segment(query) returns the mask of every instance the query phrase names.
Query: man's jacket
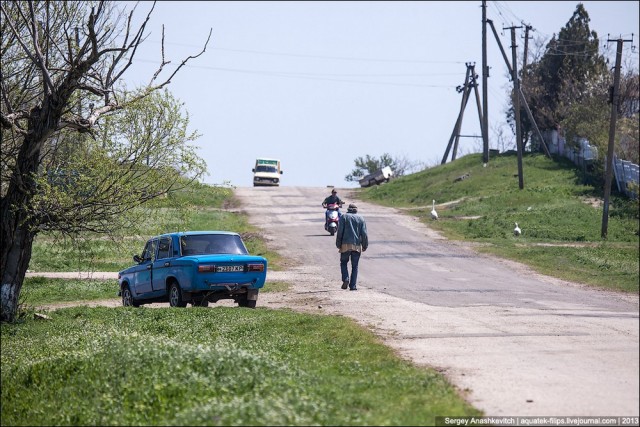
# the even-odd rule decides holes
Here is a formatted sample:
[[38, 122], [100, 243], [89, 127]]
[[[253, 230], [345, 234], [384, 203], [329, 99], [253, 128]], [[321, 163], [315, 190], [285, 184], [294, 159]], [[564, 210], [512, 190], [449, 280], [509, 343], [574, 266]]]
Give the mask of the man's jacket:
[[339, 222], [339, 226], [336, 235], [336, 246], [339, 250], [344, 245], [352, 245], [365, 251], [368, 249], [368, 237], [366, 223], [363, 217], [358, 214], [350, 213], [344, 214]]
[[344, 202], [336, 195], [331, 195], [327, 197], [326, 197], [323, 202], [323, 205], [334, 204], [343, 204]]

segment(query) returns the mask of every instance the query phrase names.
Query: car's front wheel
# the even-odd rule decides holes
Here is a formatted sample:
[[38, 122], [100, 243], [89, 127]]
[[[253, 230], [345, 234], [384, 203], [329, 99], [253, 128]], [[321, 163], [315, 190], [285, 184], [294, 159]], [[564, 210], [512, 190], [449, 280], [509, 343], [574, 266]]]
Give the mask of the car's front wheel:
[[170, 284], [169, 291], [169, 302], [171, 307], [186, 307], [187, 303], [183, 300], [182, 293], [181, 289], [178, 283], [174, 281]]
[[125, 285], [123, 288], [121, 293], [122, 297], [122, 302], [123, 306], [127, 307], [131, 306], [133, 307], [137, 307], [140, 305], [134, 299], [131, 291], [129, 285]]

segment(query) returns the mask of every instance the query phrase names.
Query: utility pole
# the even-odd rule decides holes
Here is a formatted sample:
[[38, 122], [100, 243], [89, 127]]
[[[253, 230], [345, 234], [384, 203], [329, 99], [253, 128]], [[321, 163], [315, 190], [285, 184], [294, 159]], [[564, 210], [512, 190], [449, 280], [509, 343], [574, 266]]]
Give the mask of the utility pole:
[[464, 84], [456, 88], [457, 91], [463, 93], [460, 111], [455, 125], [444, 155], [441, 164], [445, 164], [449, 155], [453, 144], [452, 160], [456, 159], [461, 127], [464, 111], [468, 102], [472, 90], [474, 90], [476, 98], [476, 102], [478, 110], [478, 115], [481, 129], [483, 125], [483, 115], [481, 109], [479, 93], [477, 87], [478, 86], [477, 79], [478, 77], [475, 73], [475, 63], [466, 63], [467, 71]]
[[606, 240], [608, 231], [609, 202], [611, 187], [614, 163], [613, 164], [616, 125], [619, 96], [620, 70], [621, 66], [623, 42], [632, 42], [632, 40], [625, 40], [619, 38], [616, 40], [608, 40], [607, 42], [617, 41], [616, 61], [614, 73], [614, 84], [611, 102], [612, 104], [611, 108], [610, 125], [608, 146], [605, 175], [604, 196], [603, 214], [602, 221], [601, 237]]
[[[459, 116], [455, 129], [455, 142], [454, 140], [452, 155], [451, 160], [453, 161], [457, 158], [457, 154], [460, 136], [462, 122], [464, 111], [468, 102], [470, 94], [469, 85], [469, 81], [461, 88], [460, 88], [463, 92], [463, 99], [462, 103], [463, 105], [461, 110]], [[468, 68], [468, 76], [471, 68]]]
[[492, 31], [497, 42], [501, 52], [504, 60], [507, 66], [509, 73], [512, 74], [512, 68], [508, 58], [502, 45], [500, 41], [499, 37], [495, 28], [492, 20], [487, 19], [487, 21], [490, 25], [492, 29]]
[[483, 163], [488, 163], [489, 159], [488, 119], [488, 79], [489, 71], [487, 63], [487, 42], [486, 27], [487, 23], [486, 14], [486, 0], [482, 0], [482, 76], [483, 98], [482, 110], [484, 114], [483, 115], [481, 127], [483, 142]]
[[465, 107], [468, 100], [467, 93], [466, 89], [468, 85], [470, 72], [470, 68], [467, 66], [465, 81], [462, 87], [458, 86], [457, 91], [459, 92], [463, 92], [463, 98], [462, 98], [460, 111], [451, 136], [441, 162], [441, 164], [445, 164], [449, 155], [454, 139], [459, 133], [464, 112]]
[[[478, 112], [480, 126], [482, 129], [483, 122], [482, 118], [482, 114], [479, 95], [477, 88], [477, 75], [475, 72], [475, 63], [465, 63], [469, 71], [469, 81], [465, 88], [465, 100], [464, 102], [465, 108], [471, 94], [471, 90], [473, 89], [475, 93], [476, 101]], [[462, 114], [461, 114], [455, 141], [453, 148], [452, 161], [457, 158], [457, 154], [460, 135], [460, 129], [462, 122]]]
[[531, 39], [529, 36], [529, 32], [533, 27], [529, 25], [525, 25], [524, 45], [523, 62], [522, 70], [523, 72], [523, 82], [525, 76], [527, 63], [528, 53], [528, 43], [529, 39]]
[[[481, 130], [483, 130], [484, 120], [482, 107], [480, 103], [480, 97], [478, 89], [477, 77], [479, 77], [475, 73], [475, 63], [471, 65], [472, 85], [475, 94], [476, 102]], [[483, 143], [484, 141], [484, 134], [483, 136]]]
[[551, 159], [551, 155], [546, 144], [542, 135], [533, 117], [533, 115], [529, 107], [521, 88], [520, 89], [520, 99], [523, 105], [533, 127], [541, 143], [547, 157]]
[[[525, 110], [540, 140], [545, 152], [547, 157], [551, 158], [551, 155], [546, 144], [529, 108], [528, 104], [524, 95], [520, 87], [520, 99], [525, 108]], [[506, 65], [510, 74], [513, 75], [513, 70], [502, 45], [496, 30], [491, 20], [486, 20], [490, 25], [501, 52]]]
[[516, 125], [517, 162], [518, 166], [519, 188], [524, 189], [522, 159], [523, 153], [521, 128], [520, 107], [520, 90], [519, 79], [517, 71], [516, 37], [515, 32], [516, 28], [523, 28], [522, 27], [510, 27], [511, 31], [512, 53], [512, 78], [514, 85], [513, 101]]

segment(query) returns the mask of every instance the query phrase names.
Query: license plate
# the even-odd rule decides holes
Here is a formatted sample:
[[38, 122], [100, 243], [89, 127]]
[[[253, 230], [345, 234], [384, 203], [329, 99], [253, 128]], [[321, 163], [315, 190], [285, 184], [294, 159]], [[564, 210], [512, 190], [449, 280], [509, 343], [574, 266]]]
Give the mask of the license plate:
[[226, 266], [216, 266], [216, 272], [243, 272], [244, 270], [244, 266], [242, 265], [228, 265]]

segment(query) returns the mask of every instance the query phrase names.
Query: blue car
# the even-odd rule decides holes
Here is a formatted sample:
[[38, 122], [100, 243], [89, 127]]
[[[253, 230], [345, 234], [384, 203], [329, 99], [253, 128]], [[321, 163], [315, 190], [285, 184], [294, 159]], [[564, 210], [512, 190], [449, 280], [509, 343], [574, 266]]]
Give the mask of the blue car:
[[209, 302], [216, 302], [222, 299], [232, 299], [241, 307], [256, 308], [259, 291], [266, 283], [267, 261], [264, 257], [250, 255], [239, 234], [225, 231], [195, 231], [163, 234], [149, 239], [141, 255], [133, 255], [135, 265], [119, 272], [118, 276], [119, 290], [123, 305], [137, 307], [143, 304], [158, 302], [169, 302], [171, 307], [185, 307], [189, 302], [194, 306], [207, 306]]

